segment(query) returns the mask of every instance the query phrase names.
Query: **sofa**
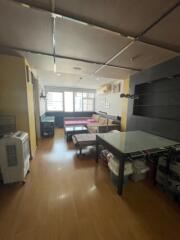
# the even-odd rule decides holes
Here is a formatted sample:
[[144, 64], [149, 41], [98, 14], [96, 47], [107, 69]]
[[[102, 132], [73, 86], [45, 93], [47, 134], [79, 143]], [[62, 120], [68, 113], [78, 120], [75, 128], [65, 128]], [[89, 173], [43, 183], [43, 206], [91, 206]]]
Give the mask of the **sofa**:
[[68, 117], [64, 118], [64, 126], [84, 125], [86, 126], [91, 123], [95, 123], [96, 121], [95, 119], [91, 117], [92, 118], [88, 117]]
[[98, 114], [93, 114], [92, 118], [96, 120], [97, 121], [88, 124], [87, 127], [89, 132], [92, 133], [100, 133], [107, 132], [113, 130], [120, 130], [120, 122], [118, 122]]
[[87, 127], [89, 133], [100, 133], [107, 132], [113, 130], [120, 130], [120, 121], [113, 119], [109, 118], [107, 115], [99, 114], [93, 114], [91, 118], [83, 118], [79, 117], [69, 118], [64, 118], [64, 126], [77, 125], [83, 125]]

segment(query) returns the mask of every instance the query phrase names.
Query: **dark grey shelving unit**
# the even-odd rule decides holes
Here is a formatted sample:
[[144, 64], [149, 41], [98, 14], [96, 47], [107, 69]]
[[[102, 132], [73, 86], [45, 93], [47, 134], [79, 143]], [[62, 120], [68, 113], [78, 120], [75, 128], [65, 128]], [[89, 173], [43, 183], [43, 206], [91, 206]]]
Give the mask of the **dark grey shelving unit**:
[[135, 88], [135, 95], [139, 95], [139, 98], [134, 100], [133, 113], [135, 115], [154, 118], [159, 118], [171, 120], [180, 121], [180, 76], [176, 74], [176, 76], [169, 78], [169, 77], [141, 84], [136, 85]]

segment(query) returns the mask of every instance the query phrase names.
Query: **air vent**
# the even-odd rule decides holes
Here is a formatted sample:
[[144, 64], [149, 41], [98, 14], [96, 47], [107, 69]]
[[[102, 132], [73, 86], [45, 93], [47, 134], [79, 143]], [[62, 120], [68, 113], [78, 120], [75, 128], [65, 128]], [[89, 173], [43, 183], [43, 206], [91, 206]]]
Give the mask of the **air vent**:
[[8, 167], [12, 167], [17, 166], [17, 158], [16, 149], [16, 145], [7, 145], [6, 147], [7, 157], [8, 163]]

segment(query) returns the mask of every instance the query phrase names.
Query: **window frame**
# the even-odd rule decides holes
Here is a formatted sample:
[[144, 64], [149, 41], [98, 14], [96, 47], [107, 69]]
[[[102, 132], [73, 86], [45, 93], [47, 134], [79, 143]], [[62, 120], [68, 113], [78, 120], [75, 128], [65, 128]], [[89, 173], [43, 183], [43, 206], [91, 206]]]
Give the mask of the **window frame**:
[[[87, 97], [82, 97], [82, 112], [91, 112], [95, 111], [95, 93], [93, 92], [89, 92], [91, 91], [87, 92], [85, 91], [82, 93], [87, 93]], [[84, 107], [83, 100], [87, 100], [88, 101], [90, 99], [94, 100], [93, 101], [93, 110], [91, 111], [84, 110]], [[91, 93], [93, 93], [94, 96], [93, 97], [89, 97], [88, 94], [89, 93], [93, 94]]]
[[[94, 90], [90, 91], [92, 90], [78, 89], [70, 89], [72, 88], [68, 89], [68, 88], [63, 89], [59, 88], [55, 89], [54, 88], [52, 89], [46, 89], [46, 97], [48, 94], [48, 92], [53, 92], [62, 93], [62, 99], [63, 103], [62, 110], [48, 110], [47, 105], [47, 97], [46, 100], [46, 111], [49, 112], [61, 112], [72, 113], [70, 112], [65, 111], [65, 92], [72, 92], [73, 94], [73, 111], [71, 111], [75, 113], [80, 112], [80, 113], [87, 112], [94, 112], [95, 110], [95, 94], [96, 92]], [[81, 93], [82, 95], [82, 110], [80, 111], [76, 111], [75, 108], [75, 97], [76, 93]], [[93, 107], [92, 111], [85, 111], [84, 108], [83, 103], [83, 99], [93, 99]], [[83, 97], [83, 93], [87, 93], [87, 97]], [[94, 95], [92, 96], [94, 97], [89, 97], [88, 95], [89, 93]]]
[[[74, 91], [74, 112], [83, 112], [83, 92], [81, 91]], [[81, 111], [76, 111], [75, 106], [75, 100], [76, 102], [75, 98], [76, 100], [76, 95], [75, 97], [76, 93], [81, 93], [82, 97], [81, 95], [82, 103], [82, 107]]]
[[[75, 105], [74, 100], [74, 91], [69, 90], [65, 90], [63, 93], [64, 99], [63, 103], [64, 103], [63, 105], [64, 107], [63, 111], [67, 113], [75, 112], [74, 111], [74, 103]], [[65, 110], [65, 92], [72, 92], [72, 96], [73, 106], [72, 111], [67, 111]]]
[[57, 93], [62, 93], [62, 110], [48, 110], [48, 100], [46, 96], [46, 110], [48, 112], [63, 112], [64, 110], [64, 95], [63, 91], [59, 91], [49, 90], [51, 91], [47, 91], [46, 95], [47, 96], [49, 92], [52, 93], [50, 92]]

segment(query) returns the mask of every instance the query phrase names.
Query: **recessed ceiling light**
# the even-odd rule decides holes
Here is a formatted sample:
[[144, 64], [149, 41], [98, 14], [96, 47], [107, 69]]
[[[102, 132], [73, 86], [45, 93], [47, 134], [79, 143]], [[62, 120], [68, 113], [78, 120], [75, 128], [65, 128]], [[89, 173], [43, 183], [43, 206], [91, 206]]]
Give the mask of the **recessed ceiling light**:
[[78, 67], [74, 67], [75, 70], [81, 70], [83, 68]]
[[131, 63], [132, 62], [136, 60], [137, 58], [141, 57], [141, 54], [138, 54], [130, 58]]
[[22, 6], [26, 8], [30, 8], [30, 5], [23, 3], [21, 3], [21, 7]]
[[61, 76], [61, 73], [57, 73], [57, 76]]

